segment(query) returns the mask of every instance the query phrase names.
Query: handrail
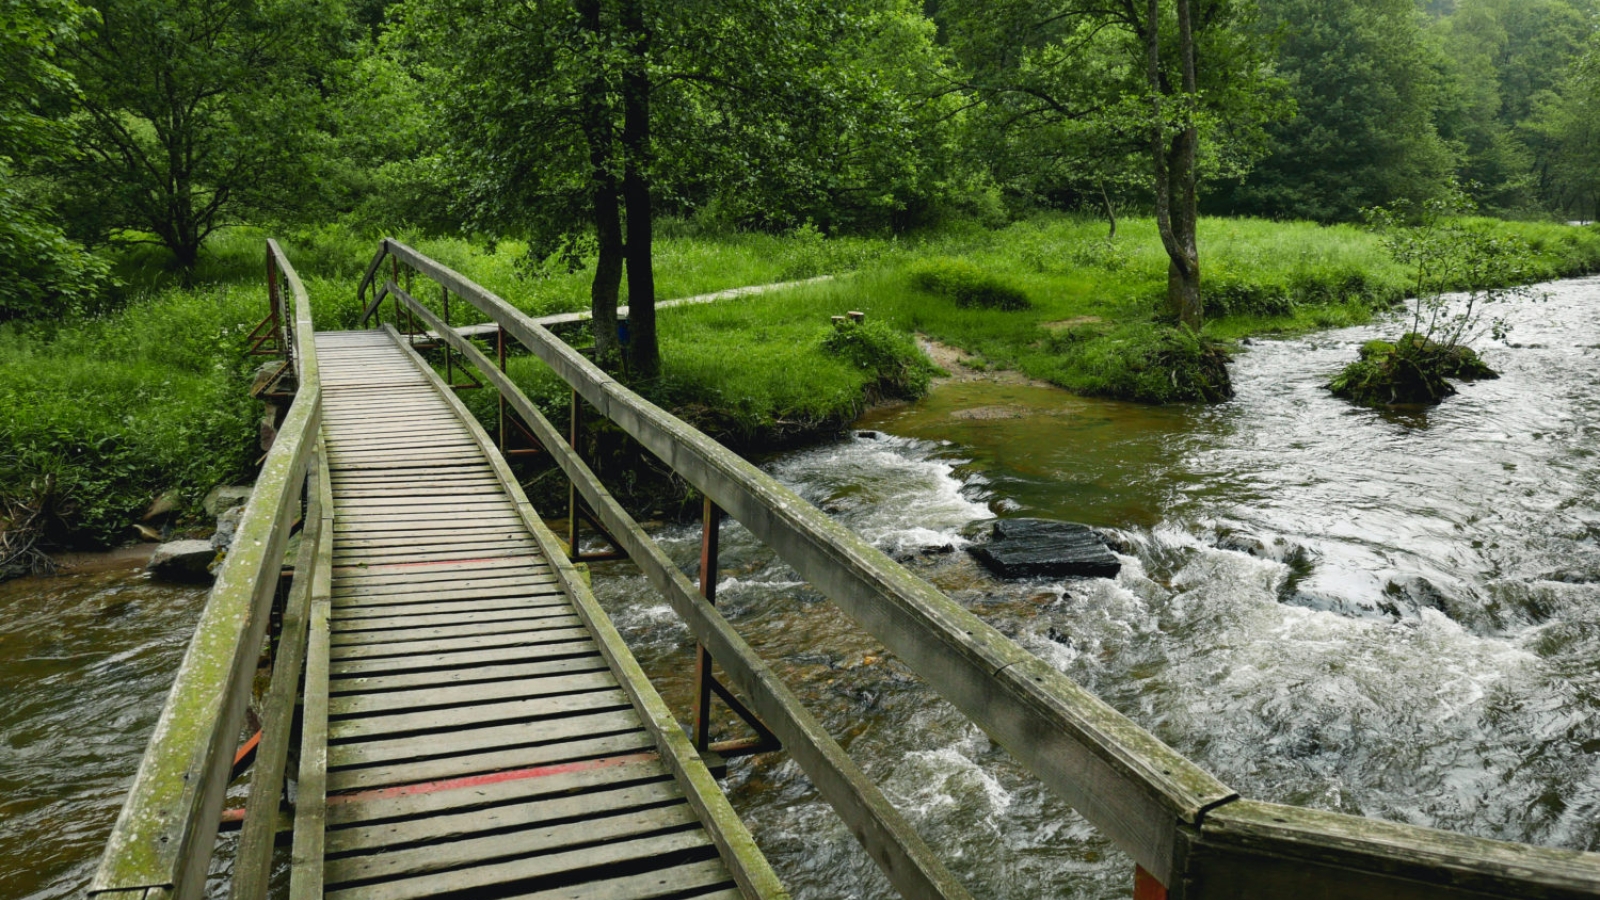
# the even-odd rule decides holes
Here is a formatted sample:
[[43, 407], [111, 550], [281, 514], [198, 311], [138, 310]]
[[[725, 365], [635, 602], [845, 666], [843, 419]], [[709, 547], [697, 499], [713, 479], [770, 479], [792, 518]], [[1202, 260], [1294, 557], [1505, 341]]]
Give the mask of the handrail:
[[300, 281], [276, 242], [268, 241], [268, 270], [286, 280], [294, 301], [292, 346], [298, 379], [297, 395], [261, 470], [228, 553], [218, 571], [215, 582], [89, 890], [90, 895], [128, 900], [147, 896], [189, 900], [203, 895], [237, 737], [248, 700], [292, 524], [298, 517], [306, 475], [321, 416], [321, 396], [309, 300]]
[[1165, 885], [1178, 873], [1177, 826], [1198, 826], [1203, 811], [1237, 797], [1232, 790], [840, 524], [743, 459], [619, 383], [508, 302], [401, 243], [386, 239], [383, 252], [439, 283], [489, 316], [556, 371], [575, 391], [773, 549], [806, 580], [836, 603]]
[[[555, 370], [573, 390], [770, 546], [807, 581], [834, 601], [1158, 880], [1175, 897], [1231, 897], [1303, 893], [1327, 897], [1466, 897], [1487, 893], [1531, 897], [1600, 897], [1600, 855], [1495, 841], [1346, 815], [1293, 809], [1245, 800], [1218, 780], [749, 463], [619, 383], [505, 300], [401, 243], [385, 238], [373, 264], [390, 255], [473, 305]], [[686, 604], [696, 636], [710, 645], [723, 638], [700, 609]], [[678, 606], [683, 586], [669, 583], [665, 593]], [[629, 541], [628, 529], [608, 520], [619, 540]]]
[[860, 842], [905, 897], [969, 900], [968, 892], [844, 750], [716, 608], [699, 595], [678, 567], [623, 509], [578, 454], [564, 442], [560, 433], [514, 383], [483, 353], [436, 314], [391, 281], [383, 288], [461, 353], [529, 424], [538, 440], [577, 487], [602, 524], [718, 661], [734, 686], [750, 698], [763, 723], [776, 734], [822, 796], [853, 826]]

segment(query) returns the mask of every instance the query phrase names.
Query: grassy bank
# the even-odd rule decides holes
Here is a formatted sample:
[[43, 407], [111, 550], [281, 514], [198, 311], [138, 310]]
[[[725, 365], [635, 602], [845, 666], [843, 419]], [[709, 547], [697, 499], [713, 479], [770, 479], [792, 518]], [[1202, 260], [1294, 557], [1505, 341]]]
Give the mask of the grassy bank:
[[[1150, 220], [1125, 220], [1115, 241], [1098, 220], [1050, 215], [997, 230], [958, 226], [908, 239], [823, 239], [817, 234], [700, 236], [667, 226], [656, 266], [662, 299], [823, 274], [851, 274], [844, 279], [661, 313], [663, 373], [644, 393], [716, 435], [743, 447], [765, 445], [844, 426], [874, 397], [918, 394], [930, 375], [909, 341], [913, 331], [964, 349], [983, 365], [1012, 369], [1081, 393], [1155, 401], [1190, 398], [1172, 371], [1198, 342], [1153, 321], [1165, 291], [1166, 261]], [[176, 487], [193, 503], [213, 484], [243, 476], [253, 461], [257, 406], [245, 398], [244, 335], [264, 311], [263, 231], [236, 228], [211, 243], [192, 290], [174, 287], [155, 255], [129, 254], [118, 268], [125, 292], [112, 311], [64, 313], [59, 319], [0, 329], [0, 502], [17, 509], [45, 508], [50, 536], [58, 546], [101, 546], [130, 537], [131, 523], [156, 494]], [[1406, 281], [1373, 234], [1356, 228], [1213, 218], [1200, 223], [1210, 339], [1229, 340], [1267, 332], [1295, 332], [1364, 322], [1402, 297]], [[487, 250], [464, 240], [408, 238], [408, 242], [538, 316], [587, 306], [588, 273], [530, 267], [525, 247], [509, 241]], [[360, 313], [353, 289], [376, 247], [376, 238], [325, 228], [283, 234], [281, 240], [309, 288], [319, 328], [353, 328]], [[1600, 271], [1600, 230], [1483, 220], [1482, 225], [1528, 241], [1541, 279]], [[552, 413], [564, 408], [568, 391], [536, 360], [519, 358], [511, 371]], [[868, 313], [868, 327], [836, 331], [829, 318], [851, 309]], [[1016, 297], [1015, 309], [986, 309], [972, 299]], [[486, 390], [466, 395], [487, 419], [494, 399]]]

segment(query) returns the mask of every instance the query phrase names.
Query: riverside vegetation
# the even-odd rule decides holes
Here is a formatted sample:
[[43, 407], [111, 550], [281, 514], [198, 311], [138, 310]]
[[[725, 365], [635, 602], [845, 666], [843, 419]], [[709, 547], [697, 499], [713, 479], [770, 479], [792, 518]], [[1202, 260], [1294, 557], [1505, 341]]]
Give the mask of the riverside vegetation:
[[[662, 312], [663, 371], [640, 388], [646, 395], [735, 446], [748, 450], [837, 431], [876, 399], [918, 396], [934, 371], [910, 339], [914, 332], [968, 351], [978, 366], [1012, 369], [1082, 394], [1152, 402], [1202, 399], [1207, 389], [1192, 362], [1214, 344], [1262, 333], [1291, 333], [1363, 322], [1401, 300], [1410, 288], [1408, 270], [1389, 255], [1376, 234], [1354, 227], [1228, 219], [1204, 219], [1199, 233], [1211, 263], [1208, 293], [1215, 315], [1199, 335], [1151, 320], [1165, 293], [1165, 258], [1148, 219], [1126, 221], [1115, 241], [1105, 238], [1103, 223], [1084, 217], [1048, 214], [999, 228], [951, 227], [907, 237], [825, 239], [808, 228], [790, 236], [697, 234], [687, 226], [661, 242], [658, 254], [664, 296], [686, 296], [738, 286], [836, 274], [839, 279]], [[117, 271], [127, 293], [118, 305], [87, 306], [57, 319], [0, 325], [0, 494], [13, 509], [39, 510], [38, 531], [53, 546], [108, 546], [131, 536], [130, 525], [156, 494], [174, 487], [193, 506], [211, 485], [247, 476], [255, 458], [255, 407], [243, 389], [254, 358], [245, 356], [245, 335], [265, 311], [260, 271], [263, 231], [236, 228], [214, 238], [190, 288], [172, 285], [154, 255], [126, 255]], [[462, 240], [417, 239], [415, 245], [536, 316], [585, 308], [586, 273], [544, 266], [515, 241], [484, 248]], [[360, 313], [353, 289], [375, 242], [343, 229], [321, 228], [291, 233], [285, 247], [307, 283], [318, 328], [354, 328]], [[1526, 243], [1524, 278], [1542, 280], [1600, 270], [1600, 229], [1480, 219], [1471, 226]], [[554, 418], [562, 414], [569, 393], [548, 369], [531, 356], [513, 356], [509, 371]], [[463, 395], [486, 422], [493, 422], [493, 397], [485, 390]], [[867, 313], [865, 325], [835, 328], [829, 319], [850, 309]]]

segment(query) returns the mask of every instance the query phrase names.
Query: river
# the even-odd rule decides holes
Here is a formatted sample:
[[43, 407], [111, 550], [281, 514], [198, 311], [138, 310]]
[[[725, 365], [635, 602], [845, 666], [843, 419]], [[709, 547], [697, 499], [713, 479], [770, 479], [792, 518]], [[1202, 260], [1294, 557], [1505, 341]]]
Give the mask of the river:
[[[1076, 398], [1051, 389], [985, 383], [949, 384], [919, 403], [874, 411], [848, 440], [770, 460], [767, 470], [1247, 796], [1551, 846], [1600, 850], [1600, 464], [1600, 278], [1546, 285], [1547, 300], [1507, 309], [1511, 342], [1484, 350], [1503, 378], [1471, 384], [1435, 410], [1371, 411], [1334, 399], [1322, 385], [1365, 341], [1394, 332], [1385, 324], [1254, 343], [1235, 359], [1236, 401], [1212, 408], [1154, 408]], [[737, 527], [726, 528], [718, 598], [735, 624], [776, 665], [980, 898], [1127, 897], [1132, 865], [818, 594]], [[791, 762], [778, 755], [733, 766], [732, 795], [799, 898], [890, 896], [886, 884]], [[1129, 551], [1118, 579], [1001, 583], [985, 575], [964, 552], [919, 552], [973, 541], [991, 517], [1027, 515], [1067, 518], [1114, 531]], [[602, 574], [596, 581], [629, 638], [680, 709], [687, 704], [689, 662], [683, 630], [637, 578]], [[698, 530], [670, 527], [660, 536], [687, 570], [694, 566]]]
[[[1381, 325], [1252, 344], [1233, 363], [1237, 400], [1215, 408], [1161, 409], [1075, 398], [1055, 390], [983, 383], [947, 385], [922, 402], [874, 411], [854, 437], [766, 461], [773, 474], [1247, 796], [1556, 846], [1600, 850], [1600, 468], [1600, 278], [1551, 284], [1547, 301], [1508, 309], [1512, 343], [1484, 351], [1504, 378], [1470, 385], [1435, 410], [1380, 413], [1333, 399], [1321, 385], [1365, 340], [1391, 332]], [[1133, 865], [739, 526], [725, 526], [718, 598], [725, 611], [981, 898], [1128, 897]], [[0, 584], [0, 811], [0, 884], [21, 900], [77, 896], [87, 883], [205, 597], [200, 589], [154, 585], [126, 567]], [[798, 898], [892, 897], [885, 880], [782, 753], [734, 762], [728, 784], [734, 802]], [[997, 515], [1071, 518], [1116, 533], [1126, 553], [1118, 579], [1005, 583], [990, 578], [961, 550]], [[596, 590], [674, 707], [687, 711], [692, 663], [685, 630], [626, 563], [595, 565]], [[698, 528], [665, 526], [657, 538], [690, 571], [698, 554]]]

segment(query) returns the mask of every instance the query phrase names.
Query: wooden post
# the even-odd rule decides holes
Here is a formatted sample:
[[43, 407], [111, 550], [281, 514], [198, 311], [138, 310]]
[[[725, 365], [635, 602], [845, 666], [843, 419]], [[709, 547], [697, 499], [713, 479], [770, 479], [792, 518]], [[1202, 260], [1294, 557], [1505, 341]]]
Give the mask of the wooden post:
[[847, 316], [853, 323], [860, 324], [864, 323], [865, 316], [864, 312], [851, 310], [847, 312]]
[[[446, 373], [445, 382], [453, 391], [455, 387], [453, 372], [453, 363], [451, 346], [441, 333], [439, 340], [444, 346], [444, 352], [446, 364]], [[449, 303], [449, 291], [447, 287], [441, 285], [442, 298], [443, 320], [448, 329], [451, 323]]]
[[1134, 885], [1134, 900], [1168, 900], [1168, 888], [1141, 866], [1136, 865]]
[[[498, 424], [499, 448], [503, 456], [507, 450], [506, 423], [506, 399], [504, 393], [497, 391], [498, 405]], [[498, 326], [496, 334], [496, 346], [498, 367], [503, 376], [506, 370], [505, 339], [506, 333], [503, 326]]]
[[[568, 554], [570, 559], [575, 562], [580, 560], [579, 540], [580, 530], [578, 506], [579, 500], [577, 483], [569, 478], [568, 531]], [[581, 397], [575, 388], [571, 396], [570, 414], [569, 445], [575, 457], [581, 458], [581, 452], [579, 448], [581, 419]]]
[[837, 315], [831, 317], [832, 324], [837, 329], [842, 328], [847, 320], [845, 316]]
[[[710, 709], [713, 673], [711, 656], [705, 645], [696, 642], [695, 682], [696, 688], [693, 711], [692, 740], [697, 751], [704, 752], [710, 747]], [[703, 527], [699, 582], [699, 593], [714, 606], [718, 570], [720, 525], [721, 511], [708, 495], [703, 501]]]

